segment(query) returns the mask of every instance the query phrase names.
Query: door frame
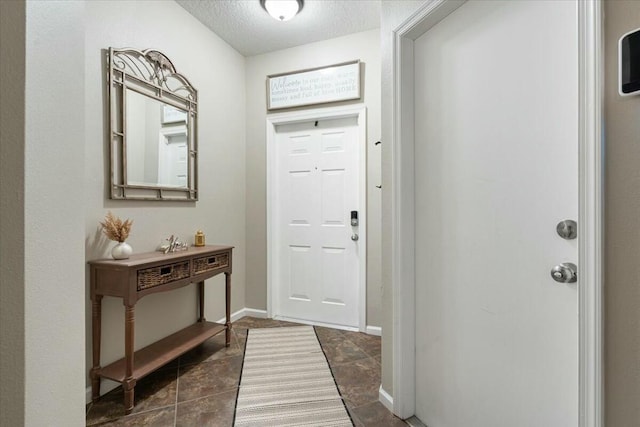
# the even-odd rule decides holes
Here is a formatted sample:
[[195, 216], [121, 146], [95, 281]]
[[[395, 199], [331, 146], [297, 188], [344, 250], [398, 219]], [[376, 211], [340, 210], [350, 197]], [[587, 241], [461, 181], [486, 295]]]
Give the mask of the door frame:
[[[277, 309], [278, 282], [275, 277], [275, 266], [279, 260], [275, 236], [277, 218], [276, 213], [276, 204], [274, 198], [277, 173], [276, 167], [276, 126], [318, 120], [350, 118], [355, 117], [357, 121], [359, 176], [359, 208], [359, 255], [360, 263], [359, 267], [358, 300], [358, 330], [364, 333], [366, 329], [366, 311], [367, 233], [367, 213], [366, 180], [367, 176], [366, 159], [366, 133], [367, 125], [366, 108], [363, 103], [348, 105], [270, 114], [266, 117], [267, 190], [266, 194], [267, 200], [267, 317], [272, 318]], [[318, 321], [313, 323], [322, 326]], [[330, 324], [325, 324], [329, 326], [337, 326]]]
[[[603, 402], [603, 307], [602, 293], [603, 271], [603, 180], [602, 95], [603, 64], [602, 31], [603, 17], [601, 0], [578, 0], [579, 122], [579, 156], [578, 271], [578, 359], [579, 427], [600, 427], [604, 425]], [[392, 154], [391, 261], [393, 300], [393, 413], [404, 419], [415, 415], [415, 315], [414, 184], [414, 74], [413, 46], [416, 39], [463, 4], [467, 0], [429, 0], [393, 31], [393, 83]]]

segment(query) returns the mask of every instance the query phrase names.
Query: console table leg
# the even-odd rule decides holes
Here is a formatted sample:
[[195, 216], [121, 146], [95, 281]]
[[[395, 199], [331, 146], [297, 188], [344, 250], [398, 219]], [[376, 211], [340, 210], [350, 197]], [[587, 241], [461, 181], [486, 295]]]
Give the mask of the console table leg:
[[134, 398], [134, 390], [136, 382], [133, 378], [134, 354], [134, 343], [135, 319], [134, 306], [125, 305], [125, 380], [123, 384], [124, 392], [124, 401], [126, 414], [129, 414], [133, 408]]
[[200, 322], [204, 322], [206, 321], [204, 313], [204, 300], [205, 302], [204, 295], [205, 297], [204, 281], [202, 281], [198, 283], [199, 298], [199, 317], [198, 321]]
[[127, 382], [123, 383], [124, 397], [125, 414], [127, 415], [131, 413], [133, 409], [134, 405], [134, 392], [136, 381]]
[[103, 296], [101, 295], [94, 295], [92, 302], [92, 351], [93, 365], [90, 372], [92, 391], [92, 402], [99, 398], [100, 391], [100, 377], [98, 374], [100, 367], [101, 339], [101, 303]]
[[232, 327], [231, 322], [230, 306], [231, 292], [231, 272], [225, 272], [225, 295], [226, 317], [225, 343], [226, 347], [230, 347], [231, 327]]

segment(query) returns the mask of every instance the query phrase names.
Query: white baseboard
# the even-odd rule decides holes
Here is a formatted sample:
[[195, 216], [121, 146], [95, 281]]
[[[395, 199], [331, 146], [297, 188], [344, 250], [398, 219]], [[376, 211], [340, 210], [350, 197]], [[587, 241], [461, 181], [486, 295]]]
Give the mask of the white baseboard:
[[405, 420], [404, 421], [411, 427], [428, 427], [420, 421], [416, 416], [413, 416], [409, 418]]
[[268, 318], [267, 311], [265, 310], [248, 308], [244, 308], [244, 315], [247, 316], [264, 319]]
[[379, 336], [383, 335], [382, 334], [382, 330], [381, 327], [375, 326], [371, 326], [367, 325], [366, 328], [366, 333], [370, 335]]
[[[266, 318], [267, 316], [266, 310], [260, 310], [247, 308], [243, 308], [231, 314], [231, 322], [234, 322], [244, 317], [248, 316], [258, 318]], [[223, 317], [215, 322], [217, 323], [225, 324], [227, 318]]]
[[391, 412], [393, 412], [393, 397], [391, 396], [380, 386], [379, 391], [379, 401]]

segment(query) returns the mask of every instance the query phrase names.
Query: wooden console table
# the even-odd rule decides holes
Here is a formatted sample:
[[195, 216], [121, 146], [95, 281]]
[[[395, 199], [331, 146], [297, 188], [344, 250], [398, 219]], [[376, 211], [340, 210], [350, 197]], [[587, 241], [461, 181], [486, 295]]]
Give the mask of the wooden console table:
[[[132, 411], [134, 403], [134, 389], [138, 380], [210, 338], [225, 330], [227, 347], [230, 343], [230, 301], [232, 262], [232, 246], [205, 246], [203, 247], [190, 247], [187, 251], [165, 254], [157, 252], [132, 255], [131, 259], [121, 260], [109, 259], [90, 261], [90, 288], [92, 304], [93, 366], [90, 373], [92, 385], [92, 401], [99, 397], [101, 378], [107, 378], [121, 383], [124, 390], [124, 404], [127, 415]], [[199, 308], [198, 321], [194, 324], [146, 347], [134, 352], [134, 337], [135, 325], [134, 310], [136, 302], [144, 296], [155, 293], [169, 291], [186, 286], [192, 283], [198, 283]], [[104, 367], [100, 367], [101, 337], [101, 303], [103, 296], [122, 297], [125, 308], [125, 357]], [[226, 323], [220, 324], [206, 321], [204, 317], [204, 280], [221, 273], [225, 273]]]

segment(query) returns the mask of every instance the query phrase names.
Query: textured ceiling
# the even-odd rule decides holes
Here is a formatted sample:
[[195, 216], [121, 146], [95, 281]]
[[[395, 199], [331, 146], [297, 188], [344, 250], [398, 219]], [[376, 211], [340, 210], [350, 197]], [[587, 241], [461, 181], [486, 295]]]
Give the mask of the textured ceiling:
[[290, 21], [280, 22], [268, 15], [260, 5], [259, 0], [175, 0], [184, 8], [244, 56], [251, 56], [367, 30], [378, 28], [380, 19], [380, 0], [305, 0], [303, 10]]

